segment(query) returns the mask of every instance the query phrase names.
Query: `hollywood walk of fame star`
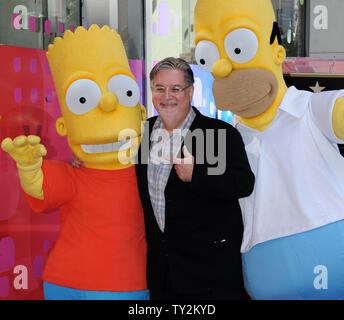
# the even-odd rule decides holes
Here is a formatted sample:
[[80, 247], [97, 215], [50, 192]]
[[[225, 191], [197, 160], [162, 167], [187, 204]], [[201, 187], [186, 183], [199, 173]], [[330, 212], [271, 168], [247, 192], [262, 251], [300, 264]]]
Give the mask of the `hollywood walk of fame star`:
[[310, 87], [310, 89], [312, 89], [314, 93], [317, 93], [322, 91], [327, 87], [322, 87], [320, 86], [318, 81], [317, 81], [315, 86], [314, 87]]

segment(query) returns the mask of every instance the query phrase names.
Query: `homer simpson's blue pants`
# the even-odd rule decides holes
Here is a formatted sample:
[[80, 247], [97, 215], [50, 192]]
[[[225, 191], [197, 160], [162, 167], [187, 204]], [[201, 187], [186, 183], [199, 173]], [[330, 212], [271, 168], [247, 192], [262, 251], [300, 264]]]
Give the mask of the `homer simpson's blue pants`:
[[60, 286], [44, 281], [43, 283], [44, 291], [44, 295], [46, 300], [149, 300], [149, 290], [145, 290], [132, 292], [115, 292], [97, 291], [93, 291], [79, 290]]
[[255, 245], [250, 251], [242, 254], [242, 259], [245, 288], [247, 292], [252, 299], [269, 299], [273, 300], [290, 299], [297, 300], [340, 299], [344, 299], [344, 219], [340, 221], [302, 233], [276, 239]]

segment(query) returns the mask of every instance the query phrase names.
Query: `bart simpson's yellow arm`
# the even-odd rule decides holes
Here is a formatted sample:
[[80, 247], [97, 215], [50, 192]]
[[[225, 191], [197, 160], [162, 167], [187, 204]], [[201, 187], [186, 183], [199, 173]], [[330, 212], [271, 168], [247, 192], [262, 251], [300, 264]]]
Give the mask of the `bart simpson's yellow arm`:
[[332, 123], [334, 132], [339, 139], [344, 140], [344, 98], [340, 98], [336, 100], [333, 111], [332, 118]]
[[27, 137], [23, 136], [16, 137], [13, 141], [9, 138], [4, 139], [1, 144], [2, 149], [12, 157], [16, 163], [21, 185], [24, 191], [31, 196], [38, 199], [44, 199], [43, 188], [43, 173], [41, 167], [43, 162], [43, 158], [47, 153], [47, 152], [44, 146], [40, 144], [40, 137], [31, 135]]

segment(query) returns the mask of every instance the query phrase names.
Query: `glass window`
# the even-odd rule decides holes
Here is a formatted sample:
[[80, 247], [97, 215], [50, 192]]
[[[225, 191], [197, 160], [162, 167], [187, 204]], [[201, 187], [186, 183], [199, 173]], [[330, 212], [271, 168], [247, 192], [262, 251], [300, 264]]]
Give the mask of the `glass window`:
[[134, 75], [139, 86], [141, 94], [140, 103], [146, 106], [145, 71], [144, 32], [144, 0], [118, 0], [118, 30], [117, 30], [121, 37], [127, 54], [131, 70]]
[[126, 51], [130, 67], [140, 88], [141, 94], [140, 103], [145, 105], [145, 85], [144, 62], [144, 0], [83, 0], [83, 25], [86, 29], [93, 24], [96, 24], [100, 27], [107, 25], [116, 30], [120, 35]]
[[[193, 21], [194, 10], [197, 0], [153, 0], [152, 31], [152, 51], [153, 60], [158, 61], [167, 56], [176, 56], [181, 57], [191, 63], [195, 63], [194, 56], [194, 50], [195, 46], [194, 42], [195, 36]], [[288, 57], [302, 57], [306, 55], [306, 4], [304, 0], [272, 0], [277, 20], [281, 29], [282, 44], [286, 49]]]
[[276, 19], [279, 25], [282, 40], [282, 44], [285, 48], [287, 53], [287, 57], [302, 57], [306, 55], [306, 48], [305, 44], [306, 38], [306, 5], [304, 0], [272, 0], [272, 3], [275, 10]]
[[152, 55], [153, 61], [159, 61], [166, 57], [171, 56], [183, 58], [190, 63], [194, 63], [194, 50], [195, 46], [194, 41], [194, 37], [193, 14], [195, 5], [198, 0], [153, 0], [152, 15]]
[[[195, 87], [192, 104], [199, 109], [201, 113], [210, 117], [217, 117], [217, 113], [214, 100], [212, 93], [212, 88], [213, 78], [211, 74], [206, 72], [197, 65], [194, 57], [195, 45], [195, 32], [193, 22], [194, 8], [196, 4], [197, 0], [152, 0], [152, 59], [154, 63], [170, 56], [183, 58], [190, 63], [193, 71], [195, 80], [194, 87]], [[148, 105], [151, 102], [147, 101]]]
[[97, 24], [101, 27], [107, 25], [116, 30], [120, 34], [127, 53], [128, 59], [140, 60], [144, 60], [144, 24], [143, 20], [144, 14], [144, 9], [143, 0], [84, 0], [83, 15], [83, 26], [86, 28], [93, 24]]
[[51, 44], [56, 36], [62, 36], [64, 31], [68, 29], [74, 30], [81, 23], [80, 6], [80, 0], [28, 0], [24, 1], [14, 0], [9, 0], [0, 2], [0, 44], [29, 48], [42, 49], [46, 50], [49, 44]]
[[125, 46], [128, 57], [128, 59], [135, 59], [144, 60], [144, 39], [143, 4], [143, 0], [118, 0], [118, 32], [121, 36], [123, 42]]
[[[283, 71], [287, 74], [293, 73], [314, 74], [327, 74], [340, 75], [344, 74], [344, 46], [342, 41], [339, 41], [341, 32], [344, 31], [344, 22], [341, 15], [344, 9], [344, 2], [341, 0], [335, 0], [323, 2], [318, 0], [272, 0], [276, 12], [276, 16], [281, 29], [282, 43], [287, 52], [287, 58], [283, 65]], [[337, 87], [330, 85], [326, 88], [337, 89]], [[344, 85], [340, 84], [341, 88]]]
[[81, 0], [64, 0], [60, 1], [52, 0], [45, 0], [43, 4], [47, 3], [47, 6], [45, 10], [47, 14], [49, 23], [46, 27], [51, 29], [51, 33], [44, 31], [44, 49], [46, 50], [49, 44], [53, 42], [55, 37], [59, 36], [63, 36], [63, 32], [69, 29], [73, 31], [79, 26], [81, 25]]

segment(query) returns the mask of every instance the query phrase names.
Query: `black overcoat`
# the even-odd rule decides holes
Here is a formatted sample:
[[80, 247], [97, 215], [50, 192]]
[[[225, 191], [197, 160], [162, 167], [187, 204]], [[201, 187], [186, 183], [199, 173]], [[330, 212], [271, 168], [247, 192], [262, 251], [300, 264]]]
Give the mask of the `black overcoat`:
[[[147, 172], [147, 163], [148, 151], [149, 139], [156, 117], [148, 119], [146, 128], [139, 153], [136, 167], [139, 191], [144, 211], [147, 245], [147, 280], [152, 299], [156, 298], [155, 292], [159, 292], [165, 280], [167, 263], [174, 292], [183, 294], [204, 293], [210, 292], [232, 298], [241, 298], [243, 291], [240, 246], [242, 241], [243, 227], [241, 212], [237, 199], [251, 195], [254, 184], [254, 176], [250, 168], [241, 135], [234, 127], [222, 121], [203, 116], [195, 107], [196, 116], [184, 141], [188, 149], [194, 156], [204, 154], [204, 161], [196, 158], [191, 182], [183, 182], [177, 175], [173, 166], [165, 190], [165, 231], [161, 231], [156, 221], [151, 203], [148, 189]], [[226, 164], [224, 173], [219, 175], [210, 175], [208, 169], [217, 167], [213, 157], [205, 155], [218, 155], [218, 153], [226, 153]], [[196, 129], [204, 133], [204, 138], [202, 143], [189, 138]], [[225, 130], [225, 140], [219, 138], [219, 129]]]

